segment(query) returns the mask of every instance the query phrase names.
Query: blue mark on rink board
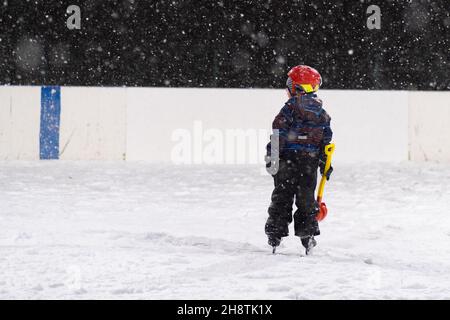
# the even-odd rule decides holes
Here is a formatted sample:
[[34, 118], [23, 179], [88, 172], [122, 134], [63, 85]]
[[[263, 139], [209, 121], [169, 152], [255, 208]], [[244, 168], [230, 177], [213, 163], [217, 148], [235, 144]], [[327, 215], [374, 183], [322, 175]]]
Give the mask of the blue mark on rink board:
[[59, 86], [45, 86], [41, 88], [41, 104], [40, 127], [40, 159], [59, 159], [59, 146], [60, 124], [61, 102], [61, 91]]

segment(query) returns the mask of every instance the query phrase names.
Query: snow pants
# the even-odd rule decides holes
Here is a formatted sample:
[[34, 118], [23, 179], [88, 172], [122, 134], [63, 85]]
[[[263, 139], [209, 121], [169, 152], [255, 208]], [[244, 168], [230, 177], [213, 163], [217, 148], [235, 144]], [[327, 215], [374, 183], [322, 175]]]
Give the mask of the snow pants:
[[273, 176], [274, 180], [274, 189], [271, 198], [271, 203], [268, 212], [269, 216], [265, 225], [265, 233], [269, 236], [277, 237], [279, 238], [288, 236], [289, 231], [288, 228], [293, 219], [292, 215], [294, 199], [297, 209], [294, 214], [294, 227], [296, 236], [303, 237], [319, 235], [320, 231], [316, 218], [319, 208], [315, 196], [315, 190], [317, 182], [317, 174], [319, 163], [318, 157], [314, 157], [303, 154], [298, 154], [294, 154], [280, 158], [278, 172]]

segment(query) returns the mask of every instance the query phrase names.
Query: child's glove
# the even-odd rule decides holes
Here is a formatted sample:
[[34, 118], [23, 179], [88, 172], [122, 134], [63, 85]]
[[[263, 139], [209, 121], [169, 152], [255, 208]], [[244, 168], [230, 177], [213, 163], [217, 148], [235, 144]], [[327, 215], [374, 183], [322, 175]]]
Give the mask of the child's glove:
[[266, 170], [268, 173], [269, 174], [273, 176], [277, 173], [278, 169], [278, 163], [274, 160], [272, 160], [271, 156], [266, 155], [265, 158], [266, 166]]
[[[320, 158], [319, 163], [320, 172], [323, 176], [324, 172], [326, 161], [325, 161], [322, 159], [321, 160]], [[329, 180], [332, 172], [333, 172], [333, 168], [331, 165], [330, 167], [325, 175], [327, 180]]]

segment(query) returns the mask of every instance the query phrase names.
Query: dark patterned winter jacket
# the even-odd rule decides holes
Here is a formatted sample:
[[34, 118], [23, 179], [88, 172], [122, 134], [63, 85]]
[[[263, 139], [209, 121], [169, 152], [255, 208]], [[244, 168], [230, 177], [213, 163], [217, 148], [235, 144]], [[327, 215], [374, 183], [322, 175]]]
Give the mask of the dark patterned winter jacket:
[[[291, 152], [297, 152], [302, 151], [313, 156], [322, 156], [323, 147], [332, 141], [332, 131], [330, 125], [331, 118], [322, 107], [322, 102], [315, 93], [290, 98], [273, 121], [272, 128], [275, 133], [278, 128], [279, 140], [279, 150], [280, 157]], [[273, 150], [270, 141], [267, 147], [267, 155], [270, 156]]]

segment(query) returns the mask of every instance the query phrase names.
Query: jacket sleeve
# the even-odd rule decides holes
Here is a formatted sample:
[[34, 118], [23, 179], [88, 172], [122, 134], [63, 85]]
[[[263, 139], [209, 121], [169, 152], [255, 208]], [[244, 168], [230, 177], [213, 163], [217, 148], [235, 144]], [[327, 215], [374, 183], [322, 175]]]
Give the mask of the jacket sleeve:
[[331, 127], [331, 118], [326, 124], [324, 129], [323, 144], [322, 142], [323, 146], [324, 146], [330, 143], [332, 140], [333, 133]]
[[272, 124], [273, 134], [272, 132], [271, 138], [278, 139], [279, 142], [278, 149], [269, 142], [267, 146], [267, 156], [270, 156], [272, 151], [277, 151], [280, 155], [286, 143], [287, 137], [291, 126], [293, 121], [293, 117], [291, 108], [288, 102], [280, 111], [275, 118]]
[[323, 137], [322, 142], [320, 148], [319, 158], [324, 162], [326, 161], [326, 156], [324, 150], [325, 146], [329, 144], [332, 140], [333, 134], [333, 132], [331, 128], [331, 119], [327, 114], [327, 120], [324, 126]]

